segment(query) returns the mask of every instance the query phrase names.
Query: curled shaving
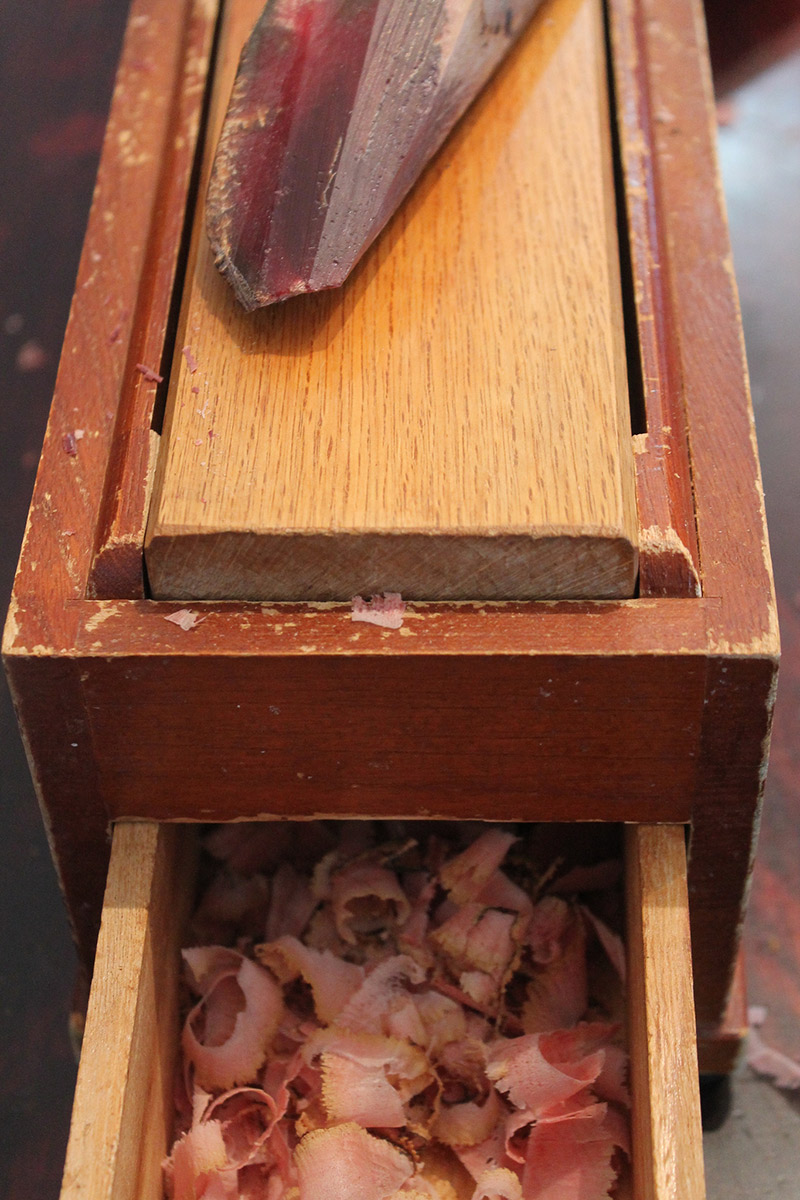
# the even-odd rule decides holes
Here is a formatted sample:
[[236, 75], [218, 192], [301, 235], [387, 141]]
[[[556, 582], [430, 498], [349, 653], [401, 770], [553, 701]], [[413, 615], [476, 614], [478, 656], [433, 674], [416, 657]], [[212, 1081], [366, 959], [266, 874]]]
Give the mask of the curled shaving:
[[[248, 1082], [263, 1063], [270, 1043], [279, 1025], [283, 1008], [282, 992], [269, 973], [245, 957], [237, 956], [240, 960], [236, 969], [231, 965], [217, 971], [207, 967], [202, 976], [208, 987], [187, 1018], [182, 1035], [182, 1046], [187, 1060], [193, 1067], [196, 1082], [207, 1089], [226, 1089]], [[205, 1024], [204, 1040], [194, 1031], [199, 1024]]]

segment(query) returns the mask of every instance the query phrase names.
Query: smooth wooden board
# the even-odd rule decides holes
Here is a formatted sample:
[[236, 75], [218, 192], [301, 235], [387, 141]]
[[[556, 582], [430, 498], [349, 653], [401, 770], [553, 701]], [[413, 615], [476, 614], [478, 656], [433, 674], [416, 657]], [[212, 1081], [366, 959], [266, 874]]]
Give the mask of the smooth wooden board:
[[626, 827], [626, 880], [628, 991], [628, 1032], [631, 1064], [634, 1200], [703, 1200], [705, 1194], [692, 979], [684, 826], [677, 825], [643, 825]]
[[[550, 0], [344, 288], [246, 315], [213, 266], [198, 210], [145, 555], [154, 596], [186, 598], [346, 599], [358, 592], [395, 589], [412, 598], [618, 597], [632, 594], [636, 570], [636, 523], [600, 0]], [[261, 4], [242, 0], [228, 9], [206, 155], [214, 150], [240, 43]], [[189, 344], [199, 369], [192, 375], [181, 349]]]
[[115, 832], [64, 1173], [61, 1200], [136, 1200], [163, 1195], [161, 1169], [174, 1119], [173, 1103], [174, 1073], [178, 1043], [178, 984], [180, 940], [191, 896], [194, 857], [191, 840], [175, 827], [144, 822], [118, 826]]

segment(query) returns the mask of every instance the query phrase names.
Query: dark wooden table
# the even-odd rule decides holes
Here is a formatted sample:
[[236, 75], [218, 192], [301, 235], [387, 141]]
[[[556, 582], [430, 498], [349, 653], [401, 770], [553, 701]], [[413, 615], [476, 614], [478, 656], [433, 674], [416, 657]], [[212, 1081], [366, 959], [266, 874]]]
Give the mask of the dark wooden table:
[[[126, 0], [0, 0], [0, 379], [0, 523], [0, 611], [5, 612], [50, 400], [128, 5]], [[795, 480], [800, 414], [792, 393], [800, 374], [800, 352], [790, 302], [774, 303], [781, 279], [787, 298], [800, 275], [800, 262], [780, 258], [781, 229], [796, 221], [796, 207], [779, 204], [777, 216], [739, 240], [752, 223], [745, 161], [741, 193], [730, 196], [735, 249], [743, 296], [781, 613], [784, 656], [763, 841], [748, 939], [753, 984], [762, 999], [776, 988], [782, 997], [774, 1008], [773, 1023], [786, 1048], [800, 1055], [800, 910], [795, 899], [799, 857], [800, 773], [800, 567], [796, 529], [800, 506]], [[53, 1200], [58, 1194], [75, 1072], [67, 1025], [76, 963], [8, 694], [0, 684], [3, 831], [0, 882], [0, 1006], [0, 1181], [9, 1200]], [[727, 72], [735, 57], [729, 4], [719, 3], [724, 22], [712, 14], [720, 62]], [[774, 251], [780, 273], [777, 279], [764, 252], [764, 239]], [[760, 324], [767, 309], [770, 322], [768, 338]], [[800, 163], [800, 137], [789, 150]]]

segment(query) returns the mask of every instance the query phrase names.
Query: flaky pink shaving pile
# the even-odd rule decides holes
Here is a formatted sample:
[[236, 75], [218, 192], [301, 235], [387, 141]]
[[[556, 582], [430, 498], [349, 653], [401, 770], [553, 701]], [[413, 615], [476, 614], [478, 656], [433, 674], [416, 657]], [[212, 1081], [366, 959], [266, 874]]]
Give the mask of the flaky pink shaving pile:
[[[620, 1044], [623, 956], [618, 935], [570, 896], [567, 875], [549, 896], [531, 875], [525, 844], [513, 833], [491, 826], [464, 848], [462, 831], [381, 842], [370, 823], [228, 826], [212, 833], [208, 848], [226, 864], [210, 881], [194, 917], [198, 939], [228, 942], [184, 950], [187, 983], [193, 999], [182, 1033], [183, 1064], [178, 1091], [178, 1136], [165, 1167], [166, 1192], [174, 1200], [517, 1200], [592, 1200], [614, 1194], [619, 1169], [629, 1153], [627, 1057]], [[586, 953], [605, 964], [600, 988], [589, 980]], [[591, 887], [614, 870], [607, 862], [577, 885]], [[279, 863], [267, 879], [263, 863]]]

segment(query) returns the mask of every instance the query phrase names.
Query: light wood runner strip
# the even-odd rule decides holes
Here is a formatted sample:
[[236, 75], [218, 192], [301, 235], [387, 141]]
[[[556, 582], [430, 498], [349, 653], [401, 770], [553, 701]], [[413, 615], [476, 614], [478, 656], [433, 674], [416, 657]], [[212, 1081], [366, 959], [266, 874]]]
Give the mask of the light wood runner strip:
[[[348, 599], [353, 593], [395, 589], [412, 598], [618, 597], [632, 594], [636, 569], [636, 522], [600, 0], [550, 0], [344, 288], [246, 315], [214, 268], [198, 211], [147, 543], [148, 576], [157, 598]], [[206, 158], [215, 146], [239, 47], [261, 4], [257, 0], [229, 5]], [[199, 364], [194, 375], [181, 350], [186, 344]]]
[[684, 828], [678, 825], [626, 826], [628, 1001], [633, 1109], [634, 1200], [703, 1200], [705, 1193], [690, 944]]
[[143, 822], [118, 825], [115, 832], [64, 1173], [61, 1200], [135, 1200], [162, 1195], [161, 1168], [173, 1122], [173, 1080], [178, 1041], [178, 993], [179, 949], [186, 913], [181, 909], [192, 901], [193, 843], [180, 827]]

